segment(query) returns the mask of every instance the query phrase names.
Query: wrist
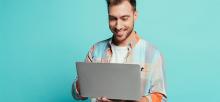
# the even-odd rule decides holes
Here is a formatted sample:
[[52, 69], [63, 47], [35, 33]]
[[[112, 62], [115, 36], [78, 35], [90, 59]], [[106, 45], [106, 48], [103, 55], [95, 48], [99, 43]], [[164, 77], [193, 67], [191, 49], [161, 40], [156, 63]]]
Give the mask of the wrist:
[[143, 96], [145, 101], [143, 102], [149, 102], [149, 100], [148, 96]]

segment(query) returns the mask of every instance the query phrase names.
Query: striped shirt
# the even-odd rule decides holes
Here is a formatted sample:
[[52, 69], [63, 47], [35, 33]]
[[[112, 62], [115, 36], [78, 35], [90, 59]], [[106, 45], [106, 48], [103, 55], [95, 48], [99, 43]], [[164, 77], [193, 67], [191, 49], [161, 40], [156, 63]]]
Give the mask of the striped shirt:
[[[163, 65], [163, 59], [161, 53], [152, 45], [148, 42], [142, 39], [136, 34], [135, 34], [128, 44], [128, 53], [125, 59], [125, 64], [139, 64], [143, 70], [141, 72], [141, 87], [142, 91], [145, 95], [146, 99], [147, 97], [150, 102], [166, 102], [167, 100], [166, 87], [164, 66]], [[108, 39], [104, 40], [97, 43], [92, 46], [89, 51], [86, 57], [85, 61], [89, 63], [110, 63], [113, 53], [111, 46], [112, 46], [112, 37]], [[76, 91], [76, 96], [78, 96], [79, 99], [80, 97], [78, 93], [77, 95], [77, 90]], [[78, 88], [74, 87], [74, 90]], [[92, 99], [93, 102], [96, 99]], [[75, 85], [72, 86], [78, 86], [74, 83]]]

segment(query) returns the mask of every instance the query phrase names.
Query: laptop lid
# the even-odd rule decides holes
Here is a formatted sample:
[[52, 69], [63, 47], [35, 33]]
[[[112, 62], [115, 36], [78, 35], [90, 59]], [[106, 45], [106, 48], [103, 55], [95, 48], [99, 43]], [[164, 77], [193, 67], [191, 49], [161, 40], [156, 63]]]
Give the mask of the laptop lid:
[[140, 66], [137, 64], [131, 64], [101, 63], [92, 63], [76, 62], [77, 73], [80, 86], [80, 94], [85, 97], [95, 97], [93, 98], [104, 96], [108, 98], [109, 99], [113, 99], [132, 100], [139, 100], [143, 93], [141, 93], [141, 84], [140, 71], [141, 73]]

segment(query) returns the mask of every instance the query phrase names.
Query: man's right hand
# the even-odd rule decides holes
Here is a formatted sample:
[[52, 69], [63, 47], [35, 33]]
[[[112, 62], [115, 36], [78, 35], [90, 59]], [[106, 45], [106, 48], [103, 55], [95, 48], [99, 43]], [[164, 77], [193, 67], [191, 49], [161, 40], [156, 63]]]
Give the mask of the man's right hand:
[[117, 99], [109, 99], [106, 97], [99, 97], [95, 99], [98, 101], [96, 102], [137, 102], [135, 101], [129, 101]]
[[97, 102], [114, 102], [105, 97], [99, 97], [95, 99], [97, 99]]
[[97, 102], [149, 102], [148, 98], [147, 100], [146, 97], [141, 97], [139, 101], [134, 101], [128, 100], [130, 101], [126, 100], [122, 100], [114, 99], [109, 99], [105, 97], [100, 97], [96, 98]]

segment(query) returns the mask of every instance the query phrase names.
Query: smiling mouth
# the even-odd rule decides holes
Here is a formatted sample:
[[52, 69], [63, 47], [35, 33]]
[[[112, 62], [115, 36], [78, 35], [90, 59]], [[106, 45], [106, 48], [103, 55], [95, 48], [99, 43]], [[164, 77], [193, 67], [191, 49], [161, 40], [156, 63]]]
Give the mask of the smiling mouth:
[[117, 37], [118, 36], [122, 36], [124, 33], [124, 31], [118, 31], [120, 32], [116, 32]]
[[119, 37], [123, 36], [126, 30], [121, 30], [119, 31], [115, 31], [116, 36], [120, 36]]

